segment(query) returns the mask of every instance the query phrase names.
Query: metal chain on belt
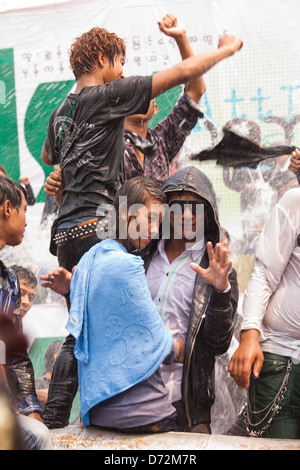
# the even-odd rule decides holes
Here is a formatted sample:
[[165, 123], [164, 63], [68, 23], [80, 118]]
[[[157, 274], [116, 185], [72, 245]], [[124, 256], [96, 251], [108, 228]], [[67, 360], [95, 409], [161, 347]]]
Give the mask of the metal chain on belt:
[[[251, 409], [250, 397], [248, 391], [248, 397], [247, 404], [244, 409], [244, 421], [250, 436], [255, 437], [261, 437], [264, 433], [270, 426], [275, 416], [280, 412], [281, 408], [281, 404], [284, 398], [285, 394], [287, 390], [287, 385], [292, 367], [292, 361], [289, 360], [287, 367], [287, 369], [280, 388], [278, 392], [272, 401], [263, 409], [259, 411], [255, 411]], [[262, 419], [256, 423], [252, 423], [250, 419], [251, 415], [257, 415], [265, 411], [266, 412]], [[259, 426], [267, 420], [268, 420], [264, 426], [259, 430], [251, 429]]]

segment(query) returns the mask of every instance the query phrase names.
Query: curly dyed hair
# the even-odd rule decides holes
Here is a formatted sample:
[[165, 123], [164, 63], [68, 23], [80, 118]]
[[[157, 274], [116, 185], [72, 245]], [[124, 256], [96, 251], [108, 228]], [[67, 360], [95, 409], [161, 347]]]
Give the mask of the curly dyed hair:
[[113, 66], [116, 57], [121, 55], [125, 57], [126, 51], [124, 41], [114, 33], [110, 33], [104, 28], [95, 27], [78, 37], [71, 46], [70, 63], [76, 80], [78, 80], [82, 74], [89, 73], [92, 71], [96, 64], [100, 53], [105, 54], [108, 58], [111, 65]]

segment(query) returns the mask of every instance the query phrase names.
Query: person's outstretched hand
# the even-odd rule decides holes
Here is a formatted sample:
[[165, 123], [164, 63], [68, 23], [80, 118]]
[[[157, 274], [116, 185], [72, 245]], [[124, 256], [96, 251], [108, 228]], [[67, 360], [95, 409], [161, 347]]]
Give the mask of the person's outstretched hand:
[[44, 287], [52, 289], [55, 292], [61, 295], [65, 295], [70, 293], [70, 288], [72, 276], [75, 268], [74, 267], [72, 273], [60, 266], [57, 270], [50, 271], [47, 275], [41, 275], [40, 278], [42, 280], [41, 285]]
[[231, 269], [232, 265], [232, 261], [228, 261], [228, 250], [219, 243], [216, 244], [215, 251], [214, 250], [211, 242], [207, 242], [207, 248], [209, 259], [209, 265], [207, 269], [201, 268], [197, 263], [191, 263], [190, 266], [209, 284], [213, 286], [216, 291], [222, 292], [228, 287], [229, 283], [228, 279], [228, 275]]

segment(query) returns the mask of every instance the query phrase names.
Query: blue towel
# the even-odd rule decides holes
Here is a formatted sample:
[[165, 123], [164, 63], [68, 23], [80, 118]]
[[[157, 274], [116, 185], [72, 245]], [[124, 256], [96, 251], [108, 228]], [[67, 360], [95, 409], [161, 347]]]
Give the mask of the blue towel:
[[74, 352], [78, 362], [80, 400], [83, 423], [89, 426], [89, 410], [97, 404], [128, 389], [150, 377], [157, 369], [170, 352], [172, 344], [172, 335], [167, 332], [152, 300], [146, 280], [143, 261], [139, 256], [132, 255], [116, 240], [106, 239], [92, 247], [81, 259], [74, 273], [71, 284], [71, 307], [68, 322], [66, 327], [76, 340]]

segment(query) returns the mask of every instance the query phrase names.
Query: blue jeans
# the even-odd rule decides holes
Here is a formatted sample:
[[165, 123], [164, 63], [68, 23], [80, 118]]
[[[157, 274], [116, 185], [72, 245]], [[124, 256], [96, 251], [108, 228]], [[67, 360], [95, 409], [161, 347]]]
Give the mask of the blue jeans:
[[44, 424], [37, 420], [23, 415], [18, 415], [17, 420], [19, 427], [20, 436], [25, 450], [53, 450], [53, 446], [51, 434], [48, 428]]

